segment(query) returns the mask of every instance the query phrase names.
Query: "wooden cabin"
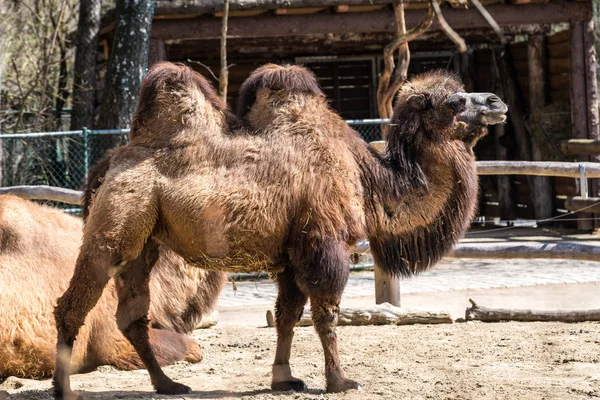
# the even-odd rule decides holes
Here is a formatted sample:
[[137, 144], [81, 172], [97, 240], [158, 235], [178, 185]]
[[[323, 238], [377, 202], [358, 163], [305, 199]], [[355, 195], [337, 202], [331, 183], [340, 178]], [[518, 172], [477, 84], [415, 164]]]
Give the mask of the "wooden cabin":
[[[598, 138], [598, 117], [594, 39], [591, 1], [549, 0], [483, 0], [484, 5], [500, 26], [508, 42], [505, 53], [500, 47], [500, 39], [474, 7], [457, 9], [449, 3], [442, 4], [443, 14], [449, 25], [466, 40], [468, 51], [461, 55], [454, 45], [440, 30], [436, 21], [429, 31], [410, 44], [411, 56], [410, 75], [440, 67], [452, 70], [462, 77], [468, 90], [495, 92], [506, 98], [511, 82], [514, 90], [508, 124], [493, 130], [475, 149], [480, 160], [506, 159], [575, 160], [560, 153], [558, 143], [565, 138]], [[228, 100], [234, 107], [239, 87], [251, 71], [267, 62], [303, 64], [315, 72], [332, 106], [346, 119], [378, 118], [376, 95], [379, 74], [383, 67], [382, 56], [384, 46], [394, 38], [396, 29], [391, 0], [230, 0], [227, 47], [229, 68]], [[186, 63], [214, 81], [213, 74], [218, 75], [223, 0], [157, 0], [151, 36], [149, 64], [162, 60]], [[577, 194], [575, 180], [548, 178], [541, 187], [533, 179], [512, 177], [483, 177], [480, 215], [486, 217], [541, 219], [563, 214], [563, 196]], [[114, 25], [114, 18], [110, 12], [103, 19], [99, 65], [100, 83], [108, 60]], [[421, 0], [404, 0], [407, 29], [417, 25], [425, 15], [428, 3]], [[377, 140], [378, 131], [364, 134], [367, 140]], [[507, 54], [505, 65], [498, 59], [501, 54]], [[598, 194], [598, 185], [594, 182], [593, 193]]]

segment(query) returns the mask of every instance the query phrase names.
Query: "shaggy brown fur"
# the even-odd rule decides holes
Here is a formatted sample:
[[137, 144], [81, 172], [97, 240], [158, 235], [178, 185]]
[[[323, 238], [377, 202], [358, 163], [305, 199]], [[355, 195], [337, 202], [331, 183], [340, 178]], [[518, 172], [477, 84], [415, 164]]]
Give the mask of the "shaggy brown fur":
[[[182, 258], [165, 246], [159, 246], [159, 256], [157, 261], [158, 267], [151, 274], [158, 277], [157, 281], [161, 286], [153, 291], [154, 297], [170, 295], [169, 301], [160, 302], [160, 307], [156, 307], [151, 302], [152, 326], [156, 328], [165, 328], [177, 332], [191, 332], [212, 309], [227, 278], [227, 274], [221, 271], [206, 271], [187, 265]], [[82, 216], [85, 223], [89, 215], [89, 211], [97, 191], [100, 187], [111, 164], [111, 160], [117, 149], [113, 149], [106, 152], [104, 156], [90, 169], [88, 176], [88, 183], [84, 188], [82, 208]]]
[[[73, 272], [81, 240], [82, 223], [79, 218], [69, 216], [60, 211], [11, 196], [0, 196], [0, 290], [2, 302], [0, 309], [0, 378], [10, 376], [37, 378], [50, 376], [54, 368], [56, 332], [53, 315], [55, 300], [67, 287], [69, 278]], [[201, 348], [194, 341], [180, 334], [190, 332], [204, 315], [211, 310], [223, 281], [216, 281], [202, 270], [192, 269], [169, 251], [152, 273], [151, 282], [153, 293], [150, 313], [153, 323], [169, 330], [151, 330], [150, 338], [160, 363], [164, 366], [183, 359], [193, 363], [202, 360]], [[101, 300], [88, 316], [75, 345], [71, 370], [75, 372], [92, 369], [100, 365], [109, 364], [121, 369], [136, 369], [144, 367], [134, 349], [120, 332], [114, 318], [118, 301], [114, 285], [110, 284], [105, 290]], [[167, 294], [176, 290], [180, 295], [176, 297]]]
[[[155, 241], [164, 244], [189, 261], [203, 268], [230, 271], [268, 270], [276, 273], [280, 290], [276, 310], [278, 341], [271, 386], [275, 389], [303, 389], [305, 384], [291, 375], [289, 362], [294, 323], [310, 297], [314, 323], [324, 348], [327, 391], [334, 392], [360, 387], [356, 382], [346, 378], [340, 365], [335, 327], [341, 295], [349, 273], [348, 245], [362, 238], [388, 238], [393, 252], [399, 251], [398, 240], [425, 231], [443, 215], [449, 218], [469, 217], [475, 198], [458, 203], [467, 209], [456, 215], [444, 211], [459, 187], [466, 186], [475, 193], [471, 132], [480, 121], [468, 116], [481, 114], [453, 78], [442, 74], [422, 76], [412, 83], [395, 112], [400, 116], [408, 106], [418, 112], [405, 112], [409, 120], [396, 120], [410, 128], [400, 128], [391, 136], [388, 154], [381, 158], [329, 108], [320, 91], [294, 89], [318, 86], [312, 74], [305, 73], [298, 82], [284, 75], [299, 73], [290, 67], [269, 66], [254, 74], [242, 89], [241, 114], [257, 135], [231, 134], [224, 114], [209, 102], [202, 76], [184, 67], [163, 65], [150, 71], [142, 92], [157, 93], [153, 101], [139, 99], [145, 110], [130, 144], [116, 152], [92, 205], [74, 277], [56, 309], [59, 354], [54, 381], [57, 397], [77, 398], [69, 387], [67, 363], [71, 346], [88, 310], [94, 305], [109, 277], [115, 274], [128, 281], [129, 292], [119, 306], [118, 324], [137, 349], [158, 393], [187, 393], [190, 389], [167, 378], [158, 366], [146, 340], [147, 289], [142, 273], [155, 262]], [[413, 258], [425, 266], [428, 255], [421, 252]], [[388, 262], [385, 267], [390, 273], [405, 273]], [[424, 269], [410, 264], [406, 272]], [[170, 81], [171, 85], [158, 87], [156, 82]], [[273, 82], [295, 82], [291, 86]], [[401, 133], [413, 133], [409, 139]]]

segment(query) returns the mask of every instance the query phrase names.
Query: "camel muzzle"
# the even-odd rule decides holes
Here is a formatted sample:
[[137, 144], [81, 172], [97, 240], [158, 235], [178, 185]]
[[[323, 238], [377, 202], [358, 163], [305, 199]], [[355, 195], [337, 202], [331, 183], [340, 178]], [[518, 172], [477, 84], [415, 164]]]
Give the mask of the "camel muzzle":
[[458, 120], [468, 124], [481, 125], [493, 125], [505, 122], [508, 109], [507, 105], [496, 95], [492, 93], [457, 93], [452, 95], [448, 98], [448, 102], [452, 108], [459, 108]]

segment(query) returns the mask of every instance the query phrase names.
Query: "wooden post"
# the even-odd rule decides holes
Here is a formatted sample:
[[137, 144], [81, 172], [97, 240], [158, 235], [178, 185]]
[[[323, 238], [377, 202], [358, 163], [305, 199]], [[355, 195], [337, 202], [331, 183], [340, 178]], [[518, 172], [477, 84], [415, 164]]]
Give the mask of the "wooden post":
[[[498, 197], [500, 216], [501, 219], [509, 220], [515, 220], [517, 217], [516, 209], [514, 199], [514, 191], [510, 176], [506, 175], [498, 175], [496, 178], [498, 193]], [[501, 124], [493, 126], [496, 155], [497, 160], [508, 160], [507, 149], [501, 144], [501, 139], [505, 134], [505, 126]]]
[[148, 62], [148, 68], [150, 68], [155, 64], [167, 60], [166, 50], [164, 40], [155, 38], [151, 38], [149, 43]]
[[[498, 195], [500, 218], [510, 221], [517, 219], [517, 212], [513, 186], [511, 177], [506, 175], [498, 175], [496, 179]], [[508, 154], [508, 149], [506, 131], [504, 124], [499, 124], [487, 129], [492, 129], [494, 134], [494, 141], [496, 157], [497, 160], [506, 161], [509, 159]], [[503, 89], [502, 78], [499, 74], [499, 69], [494, 66], [494, 91], [502, 98], [506, 98]]]
[[[376, 304], [389, 303], [400, 308], [401, 301], [400, 300], [400, 279], [392, 276], [382, 271], [380, 267], [374, 264], [375, 294]], [[386, 151], [386, 141], [378, 141], [376, 142], [371, 142], [369, 145], [379, 152], [382, 153]]]
[[460, 70], [461, 78], [464, 84], [465, 90], [467, 92], [475, 92], [474, 77], [474, 50], [471, 48], [465, 52], [460, 54]]
[[[574, 22], [570, 24], [570, 89], [572, 126], [573, 138], [580, 139], [598, 139], [598, 115], [596, 69], [596, 58], [594, 45], [593, 20]], [[584, 220], [578, 222], [578, 228], [584, 230], [593, 229], [594, 225], [598, 226], [598, 222], [594, 223]], [[594, 179], [588, 187], [592, 188], [591, 195], [598, 195], [600, 184]], [[577, 160], [586, 161], [591, 160], [600, 162], [600, 157], [596, 156], [589, 157], [581, 156]], [[582, 214], [581, 217], [589, 216], [591, 214]]]
[[[528, 45], [528, 67], [529, 89], [529, 105], [530, 113], [533, 114], [546, 105], [546, 90], [547, 60], [545, 48], [545, 35], [540, 33], [529, 36]], [[552, 178], [548, 177], [536, 177], [533, 180], [532, 192], [533, 190], [534, 213], [536, 220], [543, 220], [553, 217], [553, 197]], [[547, 161], [544, 154], [536, 143], [535, 138], [532, 138], [532, 157], [533, 161]], [[539, 118], [533, 120], [533, 123], [540, 123]]]

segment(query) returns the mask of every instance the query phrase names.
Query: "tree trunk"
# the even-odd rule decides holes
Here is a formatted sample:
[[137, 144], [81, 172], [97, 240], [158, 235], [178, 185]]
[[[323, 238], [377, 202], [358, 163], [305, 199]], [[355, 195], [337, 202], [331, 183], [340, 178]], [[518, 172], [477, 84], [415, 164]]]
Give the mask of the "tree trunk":
[[76, 52], [74, 68], [73, 99], [70, 126], [70, 130], [79, 130], [85, 127], [90, 128], [93, 126], [94, 108], [94, 100], [96, 73], [96, 61], [101, 12], [101, 0], [81, 0], [80, 5], [78, 26], [76, 40]]
[[[115, 35], [111, 48], [111, 53], [108, 65], [99, 118], [97, 126], [100, 129], [110, 129], [127, 128], [136, 106], [142, 80], [147, 70], [148, 55], [150, 35], [153, 17], [154, 1], [148, 0], [118, 0], [116, 6], [116, 20]], [[120, 138], [115, 135], [100, 135], [92, 139], [91, 160], [92, 165], [108, 149], [121, 144]]]
[[[541, 124], [539, 110], [546, 105], [546, 80], [547, 72], [545, 44], [545, 36], [542, 34], [537, 34], [529, 37], [528, 44], [529, 103], [530, 115], [535, 117], [531, 119], [533, 124]], [[534, 213], [536, 220], [544, 220], [553, 217], [553, 195], [552, 178], [548, 177], [537, 177], [533, 179], [533, 189]], [[538, 143], [536, 142], [536, 138], [532, 138], [532, 157], [533, 161], [546, 161], [547, 156], [543, 154]]]

